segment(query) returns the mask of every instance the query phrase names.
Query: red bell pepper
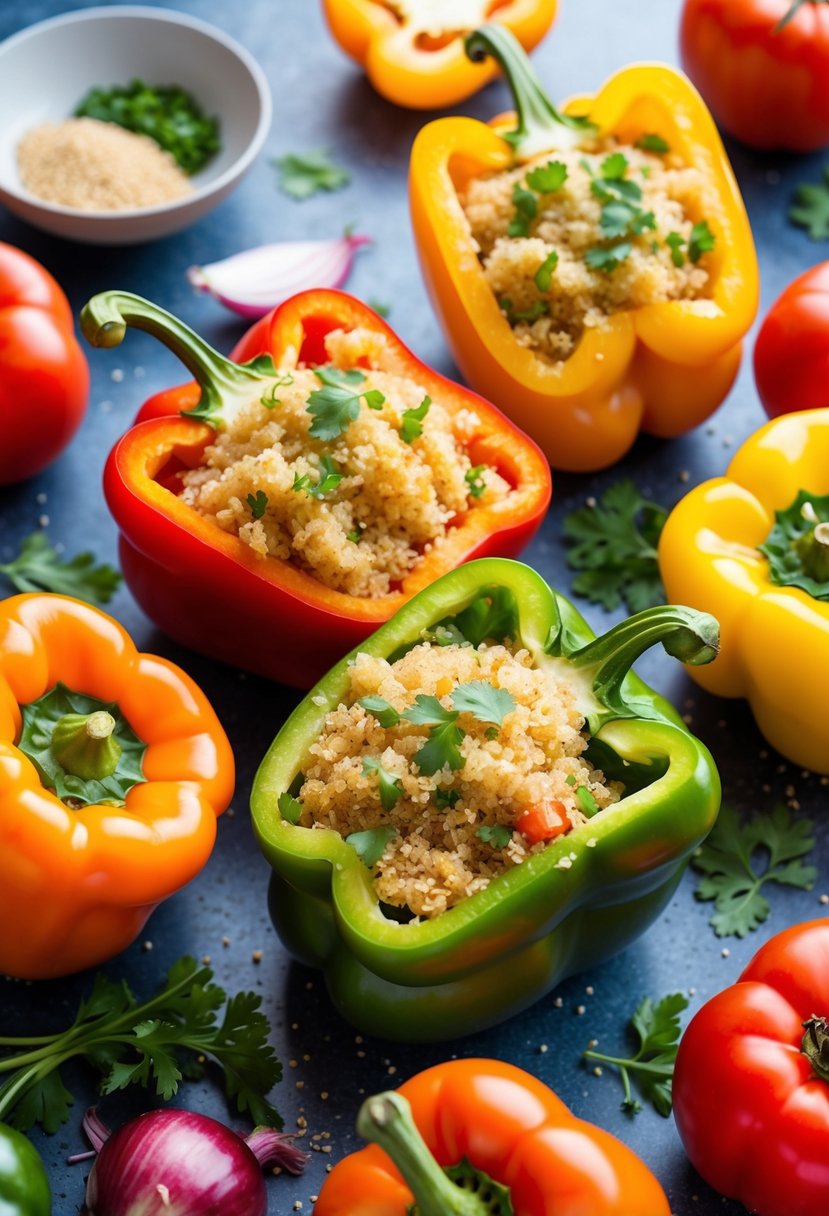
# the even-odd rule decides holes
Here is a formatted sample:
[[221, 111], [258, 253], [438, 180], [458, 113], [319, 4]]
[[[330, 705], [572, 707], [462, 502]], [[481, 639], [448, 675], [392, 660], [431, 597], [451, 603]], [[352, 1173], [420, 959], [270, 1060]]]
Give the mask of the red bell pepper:
[[[120, 558], [125, 579], [142, 608], [171, 638], [235, 666], [299, 687], [309, 687], [339, 659], [383, 623], [409, 598], [448, 570], [479, 556], [516, 556], [537, 529], [546, 510], [551, 490], [549, 467], [537, 447], [492, 405], [421, 364], [373, 310], [344, 293], [319, 289], [294, 296], [255, 325], [234, 353], [248, 361], [239, 365], [219, 355], [175, 318], [129, 293], [105, 293], [88, 304], [81, 318], [85, 335], [96, 345], [118, 345], [128, 323], [152, 332], [176, 351], [197, 381], [153, 396], [140, 412], [137, 424], [117, 443], [106, 464], [104, 484], [107, 501], [121, 531]], [[214, 438], [223, 402], [258, 397], [274, 379], [274, 370], [328, 363], [323, 338], [333, 329], [371, 328], [384, 335], [402, 375], [412, 378], [451, 413], [472, 408], [481, 421], [477, 431], [465, 445], [472, 464], [493, 465], [514, 489], [508, 498], [492, 505], [479, 504], [458, 519], [440, 546], [425, 554], [395, 592], [373, 598], [352, 596], [331, 589], [289, 561], [256, 555], [246, 544], [194, 510], [177, 495], [177, 472], [201, 465], [203, 450]], [[257, 356], [272, 357], [270, 377]]]
[[724, 1195], [737, 1199], [758, 1216], [822, 1216], [829, 1207], [829, 919], [799, 924], [775, 936], [758, 951], [735, 984], [711, 999], [693, 1018], [680, 1043], [672, 1085], [673, 1108], [679, 1132], [692, 1163], [706, 1181]]

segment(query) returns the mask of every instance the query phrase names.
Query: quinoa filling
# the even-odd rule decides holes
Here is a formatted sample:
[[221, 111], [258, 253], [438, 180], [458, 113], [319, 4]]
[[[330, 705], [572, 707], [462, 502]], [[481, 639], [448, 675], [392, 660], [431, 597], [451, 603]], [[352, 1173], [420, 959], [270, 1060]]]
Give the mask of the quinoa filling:
[[324, 341], [330, 364], [316, 368], [301, 366], [282, 371], [270, 392], [240, 408], [205, 450], [202, 466], [183, 473], [181, 497], [190, 507], [245, 543], [258, 555], [291, 562], [328, 587], [355, 597], [380, 597], [395, 589], [426, 553], [440, 545], [465, 512], [505, 499], [512, 487], [493, 467], [472, 464], [468, 448], [480, 430], [480, 417], [472, 409], [450, 411], [398, 367], [383, 335], [367, 330], [329, 332]]
[[705, 301], [711, 295], [711, 275], [705, 260], [716, 239], [703, 217], [708, 201], [704, 174], [680, 160], [661, 136], [647, 133], [634, 144], [621, 144], [611, 138], [594, 141], [583, 149], [555, 151], [508, 171], [470, 180], [458, 193], [487, 280], [520, 345], [555, 363], [570, 358], [585, 330], [602, 326], [616, 312], [672, 301]]
[[486, 886], [494, 877], [517, 865], [621, 798], [622, 784], [608, 781], [586, 758], [585, 722], [572, 685], [548, 668], [536, 667], [528, 650], [501, 643], [431, 645], [418, 644], [394, 662], [360, 654], [351, 666], [348, 695], [325, 719], [319, 740], [310, 747], [297, 796], [300, 825], [310, 828], [333, 828], [352, 843], [371, 869], [379, 900], [425, 918], [435, 917]]

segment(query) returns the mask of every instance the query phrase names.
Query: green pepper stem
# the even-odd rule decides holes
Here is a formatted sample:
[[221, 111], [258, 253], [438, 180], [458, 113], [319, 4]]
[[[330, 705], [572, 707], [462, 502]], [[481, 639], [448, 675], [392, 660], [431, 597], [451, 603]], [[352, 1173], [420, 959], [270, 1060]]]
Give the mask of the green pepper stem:
[[84, 307], [80, 316], [81, 331], [92, 346], [110, 349], [116, 347], [123, 341], [128, 325], [146, 331], [162, 342], [183, 362], [201, 388], [201, 397], [196, 407], [183, 413], [188, 417], [196, 418], [218, 428], [224, 422], [224, 410], [233, 399], [250, 400], [252, 387], [262, 388], [274, 374], [272, 362], [270, 368], [264, 367], [261, 359], [247, 365], [237, 364], [217, 352], [203, 339], [179, 319], [157, 305], [133, 293], [112, 290], [96, 294]]
[[89, 714], [65, 714], [55, 725], [51, 740], [51, 751], [65, 772], [86, 781], [100, 781], [112, 775], [117, 769], [122, 750], [114, 734], [116, 720], [107, 710], [98, 710]]
[[829, 1018], [814, 1015], [802, 1024], [806, 1032], [802, 1038], [801, 1049], [807, 1057], [816, 1076], [825, 1082], [829, 1082]]
[[623, 682], [635, 660], [649, 648], [660, 641], [668, 654], [689, 665], [702, 665], [713, 660], [719, 651], [719, 625], [714, 617], [684, 606], [660, 605], [643, 611], [621, 622], [602, 635], [569, 655], [568, 661], [591, 675], [593, 693], [598, 701], [612, 711], [613, 716], [630, 716], [635, 713], [627, 704], [622, 689]]
[[377, 1143], [394, 1162], [414, 1196], [417, 1216], [486, 1216], [490, 1209], [476, 1194], [459, 1189], [447, 1176], [431, 1154], [413, 1120], [410, 1104], [402, 1095], [393, 1090], [367, 1098], [358, 1113], [357, 1130], [366, 1139]]
[[597, 129], [587, 118], [562, 114], [550, 100], [521, 44], [509, 30], [497, 23], [487, 23], [467, 36], [465, 42], [466, 55], [475, 63], [490, 55], [496, 60], [512, 93], [518, 121], [515, 130], [503, 135], [518, 155], [524, 161], [551, 151], [581, 148]]

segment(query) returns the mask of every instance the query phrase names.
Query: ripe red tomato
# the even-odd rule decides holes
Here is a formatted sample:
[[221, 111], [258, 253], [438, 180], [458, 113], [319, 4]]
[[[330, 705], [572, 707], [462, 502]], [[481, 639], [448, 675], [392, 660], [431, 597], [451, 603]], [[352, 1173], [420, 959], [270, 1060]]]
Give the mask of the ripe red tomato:
[[829, 7], [824, 0], [686, 0], [681, 21], [680, 48], [683, 67], [700, 91], [718, 123], [731, 134], [754, 148], [813, 151], [829, 144]]
[[829, 406], [829, 260], [802, 274], [789, 285], [773, 304], [761, 326], [754, 349], [754, 370], [757, 389], [766, 412], [771, 417], [791, 412]]
[[829, 1209], [829, 918], [797, 925], [776, 935], [757, 952], [736, 983], [708, 1001], [689, 1023], [679, 1046], [672, 1087], [674, 1117], [686, 1151], [700, 1175], [720, 1193], [740, 1201], [757, 1216], [823, 1216]]
[[86, 359], [75, 337], [72, 314], [66, 296], [52, 276], [33, 258], [8, 244], [0, 243], [0, 437], [0, 485], [10, 484], [34, 475], [52, 461], [72, 438], [83, 417], [89, 393], [89, 372]]

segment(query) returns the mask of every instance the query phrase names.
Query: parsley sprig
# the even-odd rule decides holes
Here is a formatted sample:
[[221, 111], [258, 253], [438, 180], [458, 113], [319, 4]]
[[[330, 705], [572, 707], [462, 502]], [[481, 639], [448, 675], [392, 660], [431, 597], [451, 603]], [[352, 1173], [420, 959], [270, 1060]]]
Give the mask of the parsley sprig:
[[385, 402], [385, 396], [378, 390], [354, 391], [355, 387], [365, 383], [366, 377], [359, 369], [343, 370], [326, 366], [321, 366], [314, 369], [315, 374], [325, 387], [310, 393], [306, 411], [314, 417], [308, 433], [322, 441], [330, 441], [339, 437], [359, 415], [361, 398], [372, 409], [381, 410]]
[[301, 153], [290, 153], [271, 161], [279, 173], [279, 188], [285, 193], [296, 200], [304, 200], [321, 191], [338, 191], [350, 183], [350, 173], [333, 163], [325, 149], [317, 149]]
[[545, 165], [538, 166], [528, 171], [523, 181], [519, 179], [514, 182], [512, 196], [515, 213], [508, 225], [507, 232], [510, 237], [525, 237], [529, 235], [530, 225], [538, 213], [538, 196], [555, 192], [563, 185], [567, 178], [568, 172], [566, 165], [559, 161], [550, 161]]
[[666, 509], [641, 494], [632, 479], [625, 479], [611, 485], [594, 504], [573, 510], [564, 517], [562, 532], [569, 549], [566, 561], [571, 568], [579, 572], [572, 582], [573, 591], [611, 612], [624, 600], [629, 611], [634, 612], [665, 602], [657, 561], [657, 544], [668, 513]]
[[818, 872], [816, 867], [804, 864], [801, 859], [813, 849], [816, 840], [812, 834], [813, 823], [806, 818], [794, 819], [787, 807], [779, 805], [767, 812], [760, 812], [742, 826], [734, 807], [724, 806], [710, 835], [692, 857], [691, 866], [704, 875], [695, 891], [695, 897], [702, 901], [714, 901], [715, 911], [709, 922], [718, 937], [731, 936], [744, 937], [768, 919], [771, 905], [760, 890], [767, 882], [808, 890], [814, 886]]
[[803, 183], [796, 188], [794, 196], [794, 205], [789, 208], [788, 216], [792, 223], [806, 229], [810, 238], [815, 241], [829, 240], [829, 165], [823, 169], [822, 181], [815, 183]]
[[627, 1057], [613, 1056], [590, 1049], [584, 1052], [583, 1059], [594, 1064], [611, 1066], [619, 1071], [624, 1090], [623, 1110], [632, 1115], [642, 1110], [642, 1104], [633, 1094], [632, 1082], [634, 1082], [642, 1098], [650, 1103], [658, 1113], [666, 1117], [670, 1114], [672, 1102], [671, 1087], [680, 1034], [679, 1014], [689, 1005], [687, 999], [680, 993], [673, 993], [654, 1003], [648, 996], [642, 1000], [632, 1016], [630, 1024], [638, 1040], [638, 1045], [633, 1055]]
[[81, 1003], [71, 1027], [54, 1035], [0, 1039], [8, 1054], [0, 1060], [0, 1074], [8, 1074], [0, 1086], [0, 1118], [25, 1131], [39, 1123], [48, 1132], [55, 1132], [68, 1118], [73, 1099], [62, 1080], [61, 1067], [76, 1056], [85, 1059], [102, 1073], [100, 1092], [105, 1095], [138, 1083], [167, 1101], [174, 1096], [183, 1077], [200, 1077], [205, 1061], [212, 1061], [222, 1070], [226, 1092], [240, 1112], [249, 1112], [252, 1121], [279, 1127], [283, 1121], [266, 1097], [283, 1072], [268, 1040], [271, 1028], [260, 1008], [261, 996], [247, 991], [229, 997], [213, 980], [213, 971], [186, 956], [173, 965], [159, 994], [140, 1004], [124, 980], [114, 982], [98, 974], [89, 995]]
[[591, 192], [602, 203], [599, 226], [602, 239], [608, 243], [591, 247], [585, 254], [585, 262], [590, 268], [611, 272], [633, 251], [632, 238], [657, 227], [653, 211], [645, 211], [641, 205], [642, 188], [627, 177], [629, 162], [623, 153], [616, 151], [603, 159], [597, 173], [586, 159], [581, 161], [582, 166], [591, 178]]
[[423, 428], [422, 424], [432, 403], [430, 398], [427, 394], [418, 407], [405, 410], [402, 415], [400, 430], [400, 438], [409, 445], [422, 434]]
[[18, 592], [44, 591], [62, 594], [85, 600], [96, 605], [103, 605], [111, 600], [122, 580], [121, 573], [108, 564], [96, 564], [95, 556], [86, 550], [65, 562], [43, 532], [37, 531], [24, 538], [17, 557], [7, 563], [0, 563], [0, 572]]
[[378, 757], [364, 756], [362, 770], [364, 776], [373, 773], [377, 774], [380, 798], [383, 809], [387, 811], [391, 811], [403, 795], [402, 781], [386, 768]]
[[315, 482], [309, 474], [295, 474], [291, 489], [296, 492], [303, 492], [316, 499], [321, 499], [338, 487], [345, 475], [339, 471], [338, 467], [332, 458], [327, 454], [323, 454], [320, 459], [320, 469], [318, 478]]
[[254, 520], [262, 519], [268, 505], [268, 497], [265, 492], [260, 489], [254, 493], [247, 493], [246, 500]]

